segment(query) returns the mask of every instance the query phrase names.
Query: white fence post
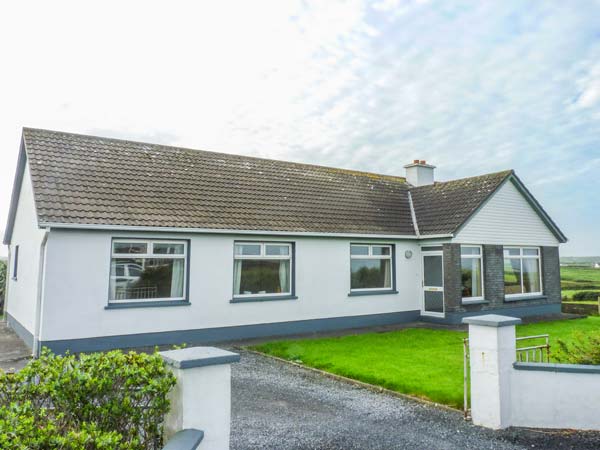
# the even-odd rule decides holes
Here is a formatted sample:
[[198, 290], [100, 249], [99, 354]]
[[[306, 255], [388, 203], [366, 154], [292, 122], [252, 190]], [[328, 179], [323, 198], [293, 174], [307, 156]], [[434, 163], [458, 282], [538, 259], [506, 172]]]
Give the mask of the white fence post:
[[511, 425], [511, 395], [510, 391], [511, 371], [516, 358], [516, 342], [515, 325], [521, 323], [521, 319], [493, 314], [463, 318], [463, 323], [469, 324], [469, 339], [471, 390], [471, 415], [474, 424], [496, 429], [506, 428]]
[[161, 352], [161, 355], [176, 377], [177, 383], [170, 394], [171, 409], [165, 418], [165, 441], [182, 429], [197, 429], [204, 431], [204, 438], [199, 448], [203, 450], [229, 450], [231, 410], [231, 363], [241, 360], [239, 354], [234, 353], [213, 347], [193, 347], [184, 349]]

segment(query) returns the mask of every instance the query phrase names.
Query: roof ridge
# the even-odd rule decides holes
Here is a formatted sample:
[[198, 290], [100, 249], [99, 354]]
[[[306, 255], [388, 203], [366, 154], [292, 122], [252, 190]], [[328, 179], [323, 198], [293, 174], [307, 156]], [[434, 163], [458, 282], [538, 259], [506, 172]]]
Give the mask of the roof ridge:
[[210, 150], [198, 149], [140, 141], [95, 135], [53, 130], [41, 128], [25, 127], [22, 128], [24, 139], [26, 131], [39, 132], [43, 132], [71, 137], [75, 137], [92, 138], [115, 142], [158, 147], [171, 151], [176, 150], [194, 152], [201, 152], [232, 157], [262, 161], [282, 164], [290, 164], [299, 166], [315, 168], [344, 173], [348, 175], [362, 176], [372, 178], [377, 178], [392, 181], [399, 181], [406, 184], [406, 177], [350, 169], [293, 161], [253, 156]]
[[420, 186], [412, 186], [408, 189], [412, 190], [422, 188], [432, 187], [450, 183], [462, 182], [468, 180], [473, 180], [500, 175], [504, 175], [505, 178], [515, 173], [514, 169], [507, 169], [502, 171], [492, 172], [488, 173], [474, 176], [459, 178], [450, 180], [442, 181], [435, 181], [433, 184]]

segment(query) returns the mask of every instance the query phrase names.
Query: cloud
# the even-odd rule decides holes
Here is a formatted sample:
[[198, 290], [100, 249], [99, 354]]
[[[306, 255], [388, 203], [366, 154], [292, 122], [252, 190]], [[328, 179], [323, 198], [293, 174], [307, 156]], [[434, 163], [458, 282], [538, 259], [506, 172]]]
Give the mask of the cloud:
[[362, 1], [229, 1], [165, 6], [162, 2], [107, 2], [92, 5], [79, 2], [13, 2], [6, 10], [7, 26], [0, 28], [0, 41], [7, 43], [4, 61], [12, 69], [0, 73], [0, 222], [5, 222], [21, 126], [35, 126], [307, 162], [402, 175], [404, 163], [418, 157], [436, 163], [438, 179], [448, 179], [514, 167], [560, 224], [569, 219], [561, 192], [576, 192], [590, 211], [580, 224], [600, 221], [588, 192], [594, 185], [590, 161], [597, 161], [600, 151], [598, 120], [600, 116], [600, 42], [596, 18], [600, 15], [599, 2], [527, 3], [516, 0], [500, 2], [390, 0]]

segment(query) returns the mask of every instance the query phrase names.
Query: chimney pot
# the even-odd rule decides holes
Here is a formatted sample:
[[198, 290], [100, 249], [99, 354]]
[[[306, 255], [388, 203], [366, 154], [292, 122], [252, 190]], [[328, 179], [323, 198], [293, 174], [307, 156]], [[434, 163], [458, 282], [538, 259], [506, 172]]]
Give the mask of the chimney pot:
[[420, 162], [419, 160], [420, 164], [426, 164], [426, 160], [420, 160]]
[[418, 161], [420, 160], [417, 159], [413, 160], [414, 165], [415, 164], [418, 164], [420, 162]]

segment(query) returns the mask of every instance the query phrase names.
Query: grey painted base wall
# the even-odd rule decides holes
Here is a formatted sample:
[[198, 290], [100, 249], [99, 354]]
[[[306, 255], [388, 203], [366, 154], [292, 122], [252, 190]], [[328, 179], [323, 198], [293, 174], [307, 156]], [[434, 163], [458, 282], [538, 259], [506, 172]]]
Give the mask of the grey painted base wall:
[[33, 334], [26, 329], [23, 325], [12, 316], [6, 312], [7, 322], [9, 326], [25, 343], [31, 350], [33, 346]]
[[520, 306], [499, 308], [497, 309], [488, 309], [481, 311], [447, 313], [444, 318], [440, 317], [422, 316], [419, 319], [425, 322], [451, 324], [461, 324], [464, 317], [475, 316], [489, 314], [496, 314], [521, 318], [523, 317], [544, 315], [561, 313], [561, 304], [542, 304], [544, 305]]
[[40, 345], [47, 347], [55, 353], [62, 354], [68, 350], [72, 352], [81, 352], [102, 351], [111, 349], [141, 347], [160, 345], [179, 345], [184, 343], [191, 345], [230, 341], [260, 337], [281, 336], [316, 332], [386, 325], [418, 321], [420, 316], [420, 311], [415, 311], [319, 319], [215, 328], [113, 336], [109, 336], [68, 340], [43, 341]]

